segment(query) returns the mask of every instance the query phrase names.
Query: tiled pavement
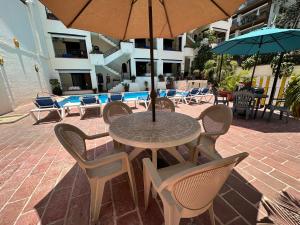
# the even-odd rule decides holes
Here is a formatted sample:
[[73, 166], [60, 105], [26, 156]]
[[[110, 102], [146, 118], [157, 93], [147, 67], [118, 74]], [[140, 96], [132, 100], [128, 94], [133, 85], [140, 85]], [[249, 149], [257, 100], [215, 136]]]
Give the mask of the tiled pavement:
[[[33, 126], [33, 120], [28, 117], [14, 124], [6, 125], [0, 125], [0, 225], [15, 224], [22, 225], [33, 224], [52, 225], [68, 224], [81, 225], [88, 224], [89, 204], [89, 186], [85, 175], [75, 162], [57, 141], [53, 131], [55, 116], [47, 118], [43, 123]], [[268, 216], [261, 203], [262, 199], [277, 199], [281, 191], [287, 191], [299, 199], [300, 181], [300, 121], [292, 120], [287, 124], [275, 118], [270, 124], [261, 119], [245, 121], [242, 117], [234, 120], [229, 132], [218, 140], [217, 149], [222, 156], [228, 156], [243, 151], [249, 152], [250, 156], [238, 166], [219, 194], [214, 203], [217, 224], [235, 225], [256, 224], [265, 221]], [[132, 201], [126, 176], [121, 176], [107, 183], [101, 210], [99, 225], [159, 225], [163, 224], [161, 201], [152, 199], [148, 211], [144, 212], [141, 162], [142, 154], [133, 163], [137, 182], [139, 197], [139, 204], [137, 209]], [[78, 114], [74, 114], [67, 117], [64, 122], [74, 124], [90, 134], [98, 133], [105, 130], [104, 121], [91, 115], [80, 121]], [[103, 138], [87, 143], [90, 158], [100, 157], [110, 151], [112, 147], [111, 138]], [[196, 117], [205, 108], [211, 104], [195, 105], [189, 106], [180, 104], [176, 111]], [[204, 214], [196, 219], [196, 224], [208, 224], [208, 215]], [[183, 219], [180, 224], [187, 224], [189, 220]], [[181, 148], [182, 153], [186, 153], [185, 149]], [[142, 106], [137, 110], [143, 110]], [[163, 155], [169, 159], [168, 155]]]

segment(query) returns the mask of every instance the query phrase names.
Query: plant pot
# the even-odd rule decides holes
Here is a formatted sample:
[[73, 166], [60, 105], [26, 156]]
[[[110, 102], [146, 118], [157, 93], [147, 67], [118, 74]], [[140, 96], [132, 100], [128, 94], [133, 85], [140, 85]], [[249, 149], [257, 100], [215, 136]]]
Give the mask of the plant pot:
[[220, 97], [228, 97], [226, 98], [230, 101], [233, 101], [233, 92], [229, 91], [220, 91], [218, 92]]

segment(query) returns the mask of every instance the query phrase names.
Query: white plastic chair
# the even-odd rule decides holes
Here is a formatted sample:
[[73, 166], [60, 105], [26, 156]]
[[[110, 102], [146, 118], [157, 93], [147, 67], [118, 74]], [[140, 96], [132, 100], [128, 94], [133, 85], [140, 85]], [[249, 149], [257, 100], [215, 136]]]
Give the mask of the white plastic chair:
[[164, 213], [165, 225], [179, 225], [181, 218], [192, 218], [202, 214], [208, 210], [210, 216], [211, 224], [215, 225], [213, 206], [213, 201], [232, 171], [235, 166], [249, 155], [245, 152], [230, 157], [213, 161], [206, 164], [197, 166], [191, 162], [187, 162], [168, 167], [162, 169], [156, 170], [149, 158], [143, 159], [144, 192], [145, 207], [147, 210], [150, 191], [152, 185], [154, 189], [159, 195], [163, 203]]
[[220, 158], [220, 157], [215, 148], [216, 140], [222, 135], [226, 134], [228, 131], [232, 122], [233, 115], [231, 109], [225, 105], [215, 105], [210, 107], [209, 107], [203, 111], [197, 119], [202, 121], [202, 126], [204, 130], [197, 139], [185, 145], [190, 151], [190, 161], [196, 162], [198, 158], [199, 153], [204, 154], [207, 158], [212, 159], [216, 159]]
[[128, 173], [130, 184], [131, 189], [134, 201], [137, 205], [137, 194], [135, 181], [133, 172], [132, 167], [130, 163], [128, 158], [128, 154], [124, 152], [117, 153], [93, 160], [87, 160], [87, 154], [85, 140], [90, 140], [94, 139], [108, 136], [108, 133], [103, 133], [90, 136], [87, 135], [78, 128], [72, 125], [62, 123], [55, 126], [54, 130], [57, 137], [60, 142], [64, 147], [72, 156], [78, 163], [80, 167], [84, 170], [88, 178], [90, 185], [91, 190], [90, 213], [92, 224], [96, 224], [99, 217], [102, 200], [105, 184], [107, 181], [124, 173]]

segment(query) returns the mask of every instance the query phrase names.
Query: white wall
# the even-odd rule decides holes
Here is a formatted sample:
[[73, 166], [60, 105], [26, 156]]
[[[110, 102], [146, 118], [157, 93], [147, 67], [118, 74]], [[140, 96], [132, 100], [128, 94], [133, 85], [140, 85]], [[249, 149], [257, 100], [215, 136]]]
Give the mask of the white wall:
[[[20, 105], [29, 103], [32, 97], [36, 96], [37, 92], [44, 90], [48, 90], [49, 86], [45, 78], [48, 77], [49, 70], [47, 48], [44, 47], [44, 43], [42, 39], [39, 39], [39, 36], [43, 36], [43, 28], [39, 20], [31, 20], [38, 15], [35, 6], [36, 5], [28, 6], [19, 1], [10, 1], [0, 0], [0, 13], [1, 17], [0, 22], [0, 55], [4, 60], [4, 65], [0, 66], [0, 82], [3, 82], [1, 88], [5, 87], [5, 91], [2, 90], [2, 95], [7, 95], [8, 101], [2, 101], [2, 97], [1, 95], [0, 108], [0, 114], [6, 113], [7, 111], [11, 110]], [[14, 37], [21, 43], [19, 48], [15, 47], [13, 40]], [[35, 64], [40, 69], [37, 73], [35, 70]]]

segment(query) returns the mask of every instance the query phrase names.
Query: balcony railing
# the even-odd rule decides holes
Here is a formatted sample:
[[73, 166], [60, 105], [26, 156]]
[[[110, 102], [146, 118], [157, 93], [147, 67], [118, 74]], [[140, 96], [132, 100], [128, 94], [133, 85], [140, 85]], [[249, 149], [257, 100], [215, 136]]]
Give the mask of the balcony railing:
[[249, 14], [241, 18], [240, 22], [237, 21], [237, 19], [235, 19], [232, 21], [231, 32], [232, 32], [239, 29], [239, 30], [247, 28], [247, 27], [255, 25], [259, 23], [266, 22], [268, 18], [268, 11], [264, 11], [259, 14], [261, 15], [257, 15], [256, 12], [254, 13]]
[[87, 51], [86, 50], [76, 49], [67, 50], [65, 49], [54, 49], [55, 53], [55, 57], [60, 58], [88, 58], [87, 53]]

